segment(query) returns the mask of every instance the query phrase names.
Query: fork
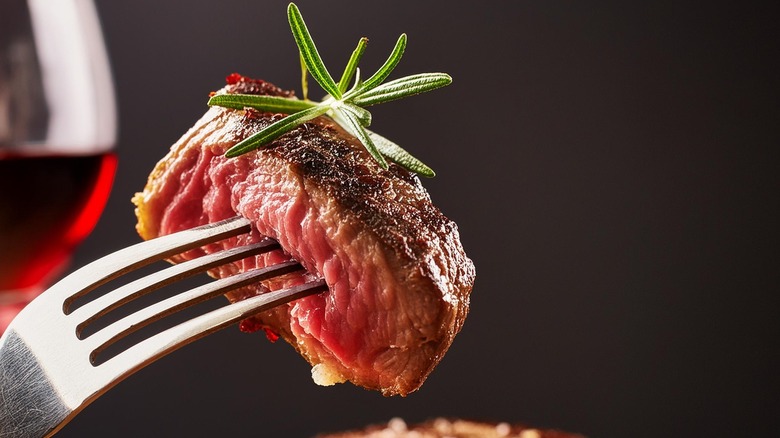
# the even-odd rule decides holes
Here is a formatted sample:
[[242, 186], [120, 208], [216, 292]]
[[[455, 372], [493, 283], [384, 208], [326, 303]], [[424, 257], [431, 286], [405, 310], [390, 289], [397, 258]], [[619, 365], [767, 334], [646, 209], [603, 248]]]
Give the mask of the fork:
[[40, 295], [20, 312], [0, 339], [0, 437], [40, 437], [53, 435], [90, 403], [130, 375], [176, 349], [227, 326], [271, 308], [328, 289], [324, 280], [316, 280], [289, 288], [265, 293], [209, 311], [137, 342], [110, 358], [100, 361], [101, 351], [138, 329], [182, 309], [240, 287], [287, 273], [304, 269], [296, 261], [291, 261], [249, 271], [206, 283], [142, 308], [86, 336], [85, 329], [100, 317], [140, 296], [194, 274], [254, 255], [280, 249], [279, 244], [271, 239], [218, 252], [165, 268], [127, 283], [75, 308], [74, 303], [81, 297], [107, 283], [143, 266], [201, 246], [251, 231], [250, 222], [241, 217], [186, 230], [124, 248], [87, 265], [64, 278]]

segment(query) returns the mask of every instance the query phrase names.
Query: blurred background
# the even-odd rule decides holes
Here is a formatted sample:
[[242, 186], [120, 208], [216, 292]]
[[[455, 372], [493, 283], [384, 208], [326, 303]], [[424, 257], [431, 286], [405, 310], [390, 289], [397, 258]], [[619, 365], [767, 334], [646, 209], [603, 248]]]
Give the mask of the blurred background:
[[[762, 6], [733, 3], [522, 1], [458, 2], [297, 1], [327, 65], [340, 70], [361, 35], [371, 39], [361, 67], [372, 72], [385, 60], [400, 32], [410, 36], [406, 54], [392, 77], [427, 71], [446, 71], [455, 79], [450, 88], [374, 108], [374, 130], [395, 140], [434, 168], [439, 176], [423, 182], [442, 211], [459, 224], [464, 246], [478, 268], [471, 313], [449, 353], [420, 390], [405, 398], [389, 398], [346, 384], [323, 389], [311, 382], [308, 365], [287, 345], [229, 329], [182, 349], [138, 373], [89, 406], [59, 436], [306, 436], [384, 422], [397, 415], [412, 423], [441, 415], [523, 423], [578, 432], [593, 437], [722, 436], [778, 436], [778, 378], [778, 208], [777, 162], [769, 159], [778, 142], [777, 58], [776, 20]], [[138, 240], [131, 200], [158, 159], [206, 111], [206, 98], [233, 71], [300, 91], [298, 55], [285, 18], [286, 1], [97, 1], [114, 74], [119, 109], [118, 174], [104, 217], [77, 254], [74, 267]], [[323, 93], [312, 84], [313, 98]]]

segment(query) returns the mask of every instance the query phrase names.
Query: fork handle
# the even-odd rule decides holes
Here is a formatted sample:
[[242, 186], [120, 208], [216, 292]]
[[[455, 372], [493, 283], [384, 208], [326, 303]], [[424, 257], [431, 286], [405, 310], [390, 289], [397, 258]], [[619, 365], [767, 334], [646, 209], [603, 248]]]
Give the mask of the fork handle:
[[[22, 339], [11, 328], [2, 338], [3, 344], [0, 349], [4, 353], [0, 357], [0, 438], [35, 438], [47, 436], [54, 433], [67, 417], [74, 411], [65, 405], [55, 396], [57, 392], [47, 379], [37, 360]], [[18, 394], [31, 394], [31, 397], [20, 398]]]

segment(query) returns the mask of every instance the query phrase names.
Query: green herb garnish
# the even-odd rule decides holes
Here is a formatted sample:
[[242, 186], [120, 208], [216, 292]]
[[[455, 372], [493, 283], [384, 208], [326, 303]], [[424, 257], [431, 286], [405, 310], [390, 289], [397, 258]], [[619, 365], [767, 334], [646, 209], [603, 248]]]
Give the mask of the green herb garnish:
[[[360, 141], [382, 168], [387, 169], [386, 157], [406, 169], [428, 177], [435, 176], [433, 170], [396, 144], [366, 129], [371, 123], [371, 113], [363, 107], [378, 104], [425, 92], [448, 85], [453, 81], [446, 73], [424, 73], [409, 76], [383, 83], [401, 59], [406, 45], [406, 34], [400, 36], [391, 54], [382, 66], [369, 79], [361, 80], [358, 64], [365, 50], [368, 41], [365, 37], [360, 39], [337, 83], [326, 68], [320, 56], [298, 8], [293, 2], [288, 5], [288, 20], [300, 54], [302, 73], [303, 100], [292, 98], [239, 94], [225, 94], [212, 96], [207, 104], [236, 109], [252, 108], [262, 111], [290, 114], [257, 133], [245, 139], [227, 151], [225, 156], [234, 157], [262, 147], [309, 120], [322, 115], [327, 115]], [[328, 95], [320, 102], [314, 102], [308, 99], [307, 70]]]

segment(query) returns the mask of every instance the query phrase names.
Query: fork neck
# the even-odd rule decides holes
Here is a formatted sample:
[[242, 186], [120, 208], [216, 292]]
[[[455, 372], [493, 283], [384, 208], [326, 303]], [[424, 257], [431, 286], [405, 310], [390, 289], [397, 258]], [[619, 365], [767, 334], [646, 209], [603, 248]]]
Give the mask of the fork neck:
[[0, 438], [14, 438], [48, 436], [57, 430], [58, 426], [71, 414], [72, 410], [62, 403], [57, 391], [51, 384], [35, 356], [15, 330], [9, 329], [0, 339]]

